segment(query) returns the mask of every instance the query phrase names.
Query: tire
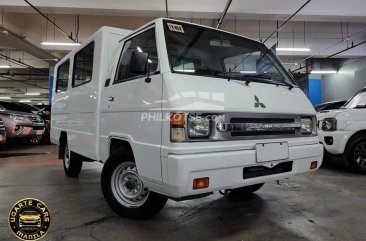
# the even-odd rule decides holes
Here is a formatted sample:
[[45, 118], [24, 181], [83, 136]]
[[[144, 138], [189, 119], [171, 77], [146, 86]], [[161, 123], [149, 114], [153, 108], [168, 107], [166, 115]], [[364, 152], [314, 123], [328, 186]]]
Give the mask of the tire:
[[82, 161], [77, 155], [68, 149], [68, 144], [66, 143], [64, 147], [63, 156], [63, 165], [66, 176], [71, 177], [78, 177], [81, 171], [83, 162]]
[[143, 220], [152, 217], [164, 207], [167, 201], [167, 197], [157, 193], [155, 193], [145, 188], [138, 174], [134, 160], [132, 156], [128, 155], [122, 150], [118, 150], [109, 157], [103, 168], [101, 178], [101, 183], [103, 194], [109, 206], [119, 215], [126, 218]]
[[366, 174], [366, 136], [358, 135], [356, 135], [350, 139], [346, 147], [345, 153], [343, 158], [349, 168], [352, 172]]
[[259, 183], [261, 184], [257, 184], [244, 187], [238, 188], [231, 190], [230, 195], [231, 198], [236, 199], [243, 199], [249, 196], [253, 193], [259, 190], [264, 184], [265, 183]]

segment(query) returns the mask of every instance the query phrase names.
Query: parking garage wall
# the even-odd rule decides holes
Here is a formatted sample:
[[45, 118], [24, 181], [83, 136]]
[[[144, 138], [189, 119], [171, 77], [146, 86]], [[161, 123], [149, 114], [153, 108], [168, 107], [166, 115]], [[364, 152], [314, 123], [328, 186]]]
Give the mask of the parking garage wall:
[[322, 102], [332, 101], [339, 100], [347, 100], [363, 87], [366, 87], [366, 58], [362, 58], [360, 59], [347, 61], [339, 66], [338, 74], [334, 74], [322, 75]]

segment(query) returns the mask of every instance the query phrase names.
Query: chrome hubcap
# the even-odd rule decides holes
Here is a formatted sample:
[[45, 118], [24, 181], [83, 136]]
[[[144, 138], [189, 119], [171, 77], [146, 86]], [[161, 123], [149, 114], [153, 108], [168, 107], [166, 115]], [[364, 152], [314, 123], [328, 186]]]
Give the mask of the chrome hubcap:
[[362, 168], [366, 168], [366, 142], [361, 142], [355, 147], [354, 152], [354, 158], [357, 164]]
[[149, 190], [145, 187], [144, 187], [143, 183], [138, 175], [135, 163], [130, 162], [126, 162], [119, 165], [114, 171], [111, 178], [111, 183], [112, 191], [114, 196], [123, 206], [130, 207], [134, 208], [142, 206], [146, 201], [149, 194]]
[[68, 169], [70, 165], [70, 152], [68, 148], [68, 145], [66, 145], [64, 155], [64, 163], [66, 168]]

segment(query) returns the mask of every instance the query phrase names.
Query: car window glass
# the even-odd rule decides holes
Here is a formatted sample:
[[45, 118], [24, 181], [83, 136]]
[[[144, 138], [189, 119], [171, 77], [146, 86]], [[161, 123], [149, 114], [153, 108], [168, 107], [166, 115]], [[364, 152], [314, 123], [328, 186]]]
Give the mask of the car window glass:
[[59, 92], [66, 91], [68, 86], [69, 74], [69, 69], [70, 61], [68, 60], [62, 64], [58, 67], [57, 74], [56, 88], [56, 92]]
[[124, 46], [122, 50], [121, 55], [115, 77], [114, 83], [122, 82], [128, 79], [140, 76], [139, 74], [132, 73], [128, 70], [130, 70], [130, 62], [133, 50], [136, 50], [140, 52], [148, 53], [149, 55], [148, 59], [148, 63], [150, 67], [150, 73], [155, 73], [158, 69], [158, 57], [156, 43], [155, 33], [155, 29], [153, 28], [142, 33], [136, 36], [125, 42]]
[[75, 55], [74, 59], [73, 80], [73, 87], [79, 86], [84, 84], [90, 82], [92, 78], [94, 53], [94, 42], [92, 42], [77, 53]]

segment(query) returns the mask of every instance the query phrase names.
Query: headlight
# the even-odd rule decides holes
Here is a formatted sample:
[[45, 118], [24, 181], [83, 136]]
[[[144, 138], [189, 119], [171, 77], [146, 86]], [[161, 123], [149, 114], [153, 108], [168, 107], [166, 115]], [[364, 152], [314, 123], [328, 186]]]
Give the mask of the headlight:
[[322, 130], [325, 131], [335, 131], [337, 128], [337, 120], [334, 118], [327, 118], [323, 120], [322, 125]]
[[210, 135], [210, 118], [209, 118], [206, 116], [194, 115], [190, 115], [188, 118], [188, 136], [191, 138], [202, 138], [209, 137]]
[[14, 114], [10, 115], [9, 114], [9, 118], [15, 120], [24, 120], [25, 118], [25, 117], [17, 115], [12, 115]]
[[312, 118], [302, 118], [301, 121], [301, 133], [306, 134], [311, 134], [313, 130], [313, 122]]

